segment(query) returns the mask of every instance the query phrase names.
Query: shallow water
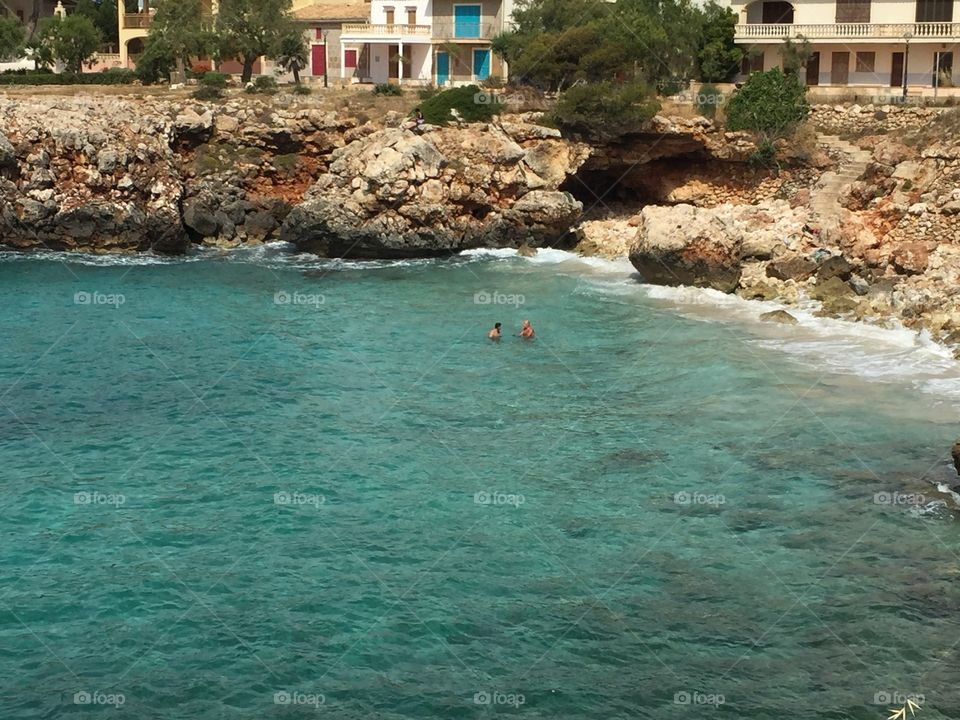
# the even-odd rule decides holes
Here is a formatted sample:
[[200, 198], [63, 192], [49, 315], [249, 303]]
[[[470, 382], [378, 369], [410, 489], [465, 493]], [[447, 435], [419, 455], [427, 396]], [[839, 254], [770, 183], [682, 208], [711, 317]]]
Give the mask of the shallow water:
[[[536, 718], [883, 718], [899, 695], [923, 695], [921, 718], [960, 717], [957, 683], [960, 534], [949, 511], [922, 512], [950, 476], [960, 374], [945, 352], [904, 330], [883, 331], [802, 316], [799, 328], [757, 323], [762, 307], [701, 292], [644, 287], [625, 266], [546, 252], [531, 262], [504, 252], [416, 262], [364, 263], [321, 261], [274, 247], [176, 260], [0, 255], [0, 413], [4, 540], [0, 555], [0, 717], [239, 718], [334, 716], [340, 718], [481, 718], [503, 713]], [[489, 343], [485, 332], [497, 319], [514, 333], [524, 318], [533, 320], [538, 340]]]

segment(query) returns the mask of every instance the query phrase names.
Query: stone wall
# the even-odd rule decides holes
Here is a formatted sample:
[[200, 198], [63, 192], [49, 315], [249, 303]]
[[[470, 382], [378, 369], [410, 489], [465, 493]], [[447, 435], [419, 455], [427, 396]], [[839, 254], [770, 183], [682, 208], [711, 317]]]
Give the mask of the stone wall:
[[908, 131], [920, 129], [937, 117], [952, 108], [935, 107], [884, 105], [873, 105], [840, 104], [836, 105], [814, 105], [811, 109], [810, 121], [818, 131], [830, 134], [843, 135], [882, 134], [900, 131]]
[[778, 173], [746, 163], [689, 161], [672, 159], [653, 163], [643, 168], [642, 172], [632, 173], [623, 180], [624, 184], [635, 189], [647, 202], [667, 204], [686, 203], [701, 207], [713, 207], [723, 204], [755, 204], [774, 199], [792, 199], [801, 189], [811, 187], [822, 172], [815, 168], [785, 168]]

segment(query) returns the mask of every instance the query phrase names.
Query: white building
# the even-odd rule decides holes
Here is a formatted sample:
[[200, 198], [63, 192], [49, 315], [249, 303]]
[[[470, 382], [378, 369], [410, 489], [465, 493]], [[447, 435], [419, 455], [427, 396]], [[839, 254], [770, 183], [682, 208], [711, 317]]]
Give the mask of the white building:
[[360, 24], [344, 24], [340, 38], [342, 58], [339, 67], [347, 69], [354, 63], [354, 78], [376, 83], [392, 82], [444, 86], [482, 81], [492, 76], [505, 77], [506, 69], [490, 49], [491, 39], [508, 28], [514, 0], [371, 0], [369, 22]]
[[905, 79], [911, 93], [927, 94], [931, 88], [946, 88], [960, 83], [960, 74], [955, 69], [954, 56], [960, 37], [960, 22], [954, 22], [960, 0], [793, 0], [755, 0], [749, 3], [733, 2], [730, 8], [739, 15], [735, 41], [746, 51], [743, 73], [775, 67], [781, 64], [780, 50], [786, 38], [809, 40], [814, 54], [807, 66], [806, 80], [808, 85], [872, 88], [890, 93], [890, 87], [901, 93]]

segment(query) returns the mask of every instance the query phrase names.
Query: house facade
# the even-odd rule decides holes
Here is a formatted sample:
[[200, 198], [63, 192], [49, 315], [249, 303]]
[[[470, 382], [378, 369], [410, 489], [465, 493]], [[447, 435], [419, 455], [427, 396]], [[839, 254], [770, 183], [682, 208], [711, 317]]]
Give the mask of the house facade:
[[492, 77], [505, 78], [506, 69], [491, 50], [491, 41], [498, 34], [508, 29], [513, 8], [513, 0], [371, 0], [369, 19], [366, 23], [345, 24], [340, 38], [343, 68], [356, 57], [356, 65], [352, 70], [354, 80], [377, 83], [411, 83], [441, 87], [482, 81]]
[[793, 0], [755, 0], [748, 3], [733, 3], [730, 8], [739, 15], [735, 41], [745, 52], [743, 74], [782, 65], [781, 52], [785, 39], [809, 41], [813, 54], [806, 68], [806, 83], [812, 86], [872, 88], [882, 92], [925, 94], [934, 89], [949, 88], [960, 83], [960, 62], [955, 62], [960, 38], [960, 19], [960, 0]]
[[337, 81], [350, 80], [354, 77], [358, 63], [358, 55], [356, 51], [344, 52], [341, 46], [341, 35], [344, 24], [364, 22], [369, 16], [370, 10], [369, 2], [351, 4], [317, 3], [303, 6], [293, 10], [293, 16], [304, 29], [305, 40], [309, 49], [308, 67], [300, 74], [305, 79]]

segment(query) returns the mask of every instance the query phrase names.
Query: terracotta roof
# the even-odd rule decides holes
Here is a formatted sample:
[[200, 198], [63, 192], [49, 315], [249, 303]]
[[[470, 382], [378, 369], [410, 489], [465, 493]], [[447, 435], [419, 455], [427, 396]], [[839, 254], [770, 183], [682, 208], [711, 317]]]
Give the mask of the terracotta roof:
[[325, 21], [365, 21], [369, 19], [369, 5], [363, 4], [313, 4], [294, 11], [294, 17], [302, 21], [320, 20]]

